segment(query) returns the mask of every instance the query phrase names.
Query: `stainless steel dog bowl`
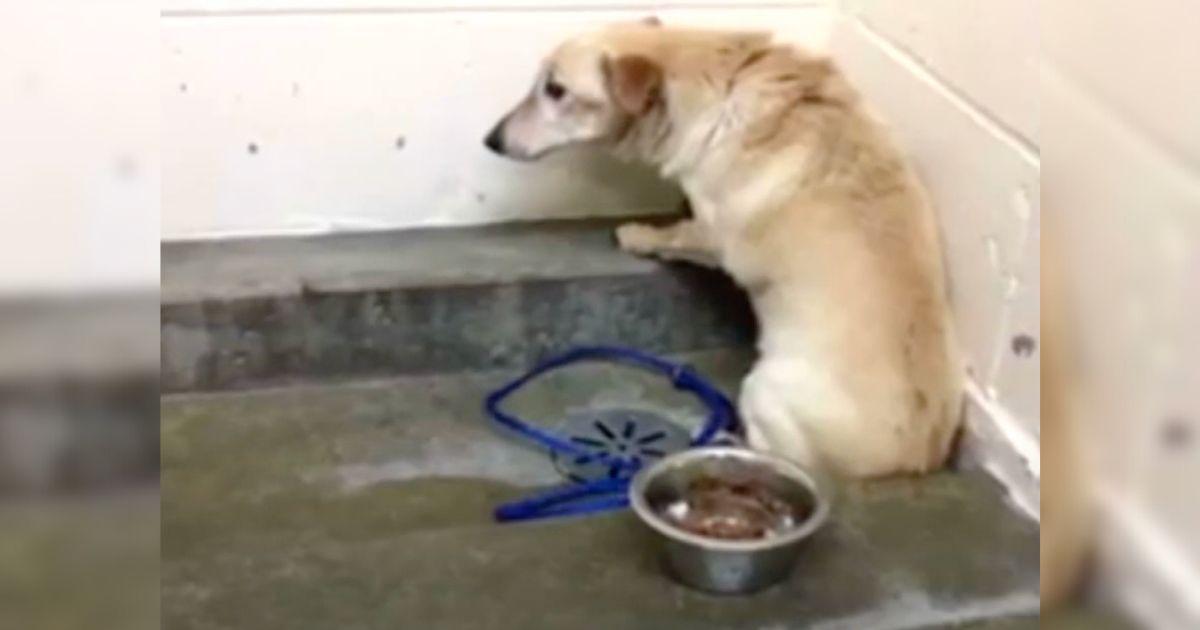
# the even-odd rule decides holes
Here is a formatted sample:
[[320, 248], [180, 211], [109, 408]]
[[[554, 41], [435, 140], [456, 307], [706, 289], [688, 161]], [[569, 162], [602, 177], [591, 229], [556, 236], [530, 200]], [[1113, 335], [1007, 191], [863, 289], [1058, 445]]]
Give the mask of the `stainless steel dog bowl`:
[[[760, 590], [785, 578], [795, 564], [802, 544], [827, 518], [829, 505], [814, 476], [792, 463], [777, 457], [736, 447], [706, 447], [676, 453], [639, 472], [630, 486], [630, 500], [635, 513], [664, 541], [666, 566], [675, 579], [691, 587], [714, 593], [747, 593]], [[752, 476], [778, 498], [809, 513], [807, 518], [772, 536], [759, 539], [739, 540], [709, 538], [682, 529], [665, 517], [662, 512], [683, 499], [690, 483], [700, 478], [733, 479]]]

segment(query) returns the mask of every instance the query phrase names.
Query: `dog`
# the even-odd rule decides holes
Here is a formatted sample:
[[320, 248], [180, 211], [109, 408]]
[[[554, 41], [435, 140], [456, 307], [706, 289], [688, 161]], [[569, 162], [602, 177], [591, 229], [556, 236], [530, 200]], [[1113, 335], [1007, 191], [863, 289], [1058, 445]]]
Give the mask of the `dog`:
[[566, 145], [592, 144], [623, 158], [648, 163], [682, 187], [694, 216], [663, 228], [633, 222], [616, 229], [618, 245], [631, 253], [722, 268], [748, 292], [760, 325], [759, 358], [742, 385], [738, 403], [749, 446], [851, 478], [930, 472], [945, 464], [960, 423], [964, 371], [959, 359], [946, 290], [936, 217], [921, 185], [885, 130], [830, 59], [774, 42], [769, 34], [665, 27], [655, 21], [611, 25], [562, 43], [542, 64], [531, 92], [486, 135], [484, 144], [494, 152], [519, 160], [533, 160]]

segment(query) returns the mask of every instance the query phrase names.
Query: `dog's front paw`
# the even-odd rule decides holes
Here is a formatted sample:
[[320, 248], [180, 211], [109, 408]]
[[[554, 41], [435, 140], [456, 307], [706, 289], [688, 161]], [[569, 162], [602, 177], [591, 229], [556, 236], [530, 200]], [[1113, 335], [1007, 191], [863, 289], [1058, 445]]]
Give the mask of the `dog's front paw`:
[[655, 252], [657, 248], [658, 232], [657, 228], [649, 225], [636, 223], [626, 223], [616, 228], [616, 237], [619, 247], [628, 252], [640, 255], [649, 255]]

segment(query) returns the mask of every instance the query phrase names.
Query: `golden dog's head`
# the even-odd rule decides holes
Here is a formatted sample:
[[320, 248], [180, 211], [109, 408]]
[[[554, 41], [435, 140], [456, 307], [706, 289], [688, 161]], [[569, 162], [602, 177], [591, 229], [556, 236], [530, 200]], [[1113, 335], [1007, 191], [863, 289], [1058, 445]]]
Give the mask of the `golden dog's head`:
[[493, 127], [484, 144], [496, 153], [519, 160], [534, 160], [557, 148], [580, 143], [600, 144], [615, 149], [618, 155], [656, 164], [691, 159], [713, 148], [713, 138], [734, 139], [743, 150], [773, 138], [782, 146], [792, 142], [806, 129], [828, 124], [816, 116], [803, 116], [804, 111], [818, 109], [827, 112], [855, 101], [854, 94], [829, 59], [789, 46], [775, 46], [769, 33], [662, 27], [656, 20], [613, 25], [566, 41], [541, 64], [531, 92]]
[[638, 116], [648, 111], [659, 97], [663, 79], [662, 69], [651, 54], [661, 29], [656, 19], [649, 19], [639, 23], [615, 25], [601, 31], [577, 37], [561, 45], [543, 62], [529, 94], [510, 112], [501, 119], [486, 137], [484, 145], [498, 154], [521, 160], [533, 160], [555, 149], [571, 144], [600, 141], [614, 138]]

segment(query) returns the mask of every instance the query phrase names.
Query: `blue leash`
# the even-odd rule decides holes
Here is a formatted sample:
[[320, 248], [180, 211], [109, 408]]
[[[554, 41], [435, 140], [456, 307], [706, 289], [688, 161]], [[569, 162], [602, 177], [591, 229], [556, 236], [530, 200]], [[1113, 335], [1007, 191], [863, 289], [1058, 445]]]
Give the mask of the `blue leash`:
[[726, 396], [689, 367], [632, 349], [612, 346], [589, 346], [576, 348], [558, 356], [544, 360], [524, 375], [488, 395], [484, 405], [485, 412], [500, 425], [554, 452], [579, 457], [587, 457], [624, 471], [616, 477], [571, 484], [528, 498], [500, 505], [493, 514], [497, 521], [504, 522], [593, 513], [622, 508], [628, 505], [627, 490], [631, 479], [643, 463], [636, 457], [622, 458], [587, 449], [548, 431], [532, 426], [499, 407], [505, 399], [532, 380], [548, 372], [576, 362], [604, 360], [625, 363], [668, 376], [676, 389], [694, 394], [709, 410], [708, 418], [700, 431], [691, 441], [691, 447], [709, 444], [721, 431], [734, 432], [737, 427], [737, 414], [734, 406]]

